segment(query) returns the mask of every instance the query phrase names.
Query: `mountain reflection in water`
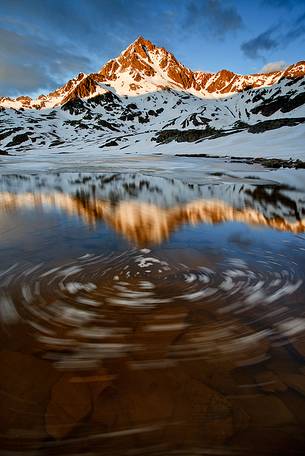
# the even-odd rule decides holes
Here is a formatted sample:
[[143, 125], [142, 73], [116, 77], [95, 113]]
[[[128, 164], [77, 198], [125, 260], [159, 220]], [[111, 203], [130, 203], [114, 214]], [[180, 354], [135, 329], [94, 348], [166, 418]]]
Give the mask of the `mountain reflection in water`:
[[177, 180], [133, 174], [66, 174], [14, 175], [0, 177], [0, 317], [1, 359], [0, 394], [1, 454], [57, 454], [124, 455], [275, 454], [303, 454], [305, 447], [305, 323], [304, 308], [305, 286], [305, 192], [277, 184], [252, 184], [251, 180], [194, 184]]
[[[171, 233], [185, 224], [240, 222], [252, 225], [260, 225], [283, 231], [301, 233], [305, 231], [305, 201], [295, 201], [293, 194], [288, 196], [272, 188], [263, 190], [258, 186], [234, 185], [233, 193], [230, 185], [203, 188], [185, 185], [187, 192], [180, 188], [175, 194], [175, 180], [153, 178], [156, 182], [152, 186], [147, 178], [138, 180], [136, 175], [115, 175], [85, 176], [77, 179], [66, 178], [70, 188], [67, 193], [63, 192], [62, 183], [50, 182], [48, 186], [45, 181], [30, 180], [28, 187], [18, 193], [6, 191], [0, 192], [0, 203], [2, 210], [8, 210], [27, 207], [32, 208], [56, 208], [64, 211], [69, 215], [78, 215], [89, 225], [102, 220], [128, 239], [138, 244], [160, 243], [169, 237]], [[164, 208], [159, 196], [166, 194], [170, 185], [172, 188]], [[221, 199], [228, 195], [234, 198], [235, 207]]]

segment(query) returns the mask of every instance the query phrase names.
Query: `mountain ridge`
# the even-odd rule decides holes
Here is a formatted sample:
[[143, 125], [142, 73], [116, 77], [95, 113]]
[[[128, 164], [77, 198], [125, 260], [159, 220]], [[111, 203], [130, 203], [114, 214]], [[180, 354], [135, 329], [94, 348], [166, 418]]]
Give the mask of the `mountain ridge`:
[[267, 73], [258, 73], [243, 75], [224, 69], [215, 72], [193, 71], [178, 61], [172, 53], [161, 47], [156, 46], [148, 40], [140, 36], [132, 43], [117, 57], [106, 62], [97, 73], [80, 73], [62, 86], [46, 95], [41, 95], [36, 99], [26, 96], [20, 96], [16, 98], [0, 96], [0, 106], [5, 108], [26, 109], [36, 109], [51, 108], [65, 104], [69, 100], [77, 98], [86, 98], [103, 93], [108, 90], [106, 86], [115, 90], [118, 94], [124, 96], [137, 95], [164, 89], [173, 89], [185, 91], [201, 98], [205, 98], [230, 95], [247, 90], [264, 86], [268, 87], [278, 82], [283, 78], [291, 79], [305, 76], [305, 61], [301, 61], [291, 65], [284, 70]]
[[[35, 101], [28, 97], [20, 97], [16, 99], [0, 98], [0, 153], [23, 153], [32, 149], [61, 151], [68, 150], [102, 149], [122, 150], [127, 153], [142, 151], [169, 150], [169, 143], [173, 143], [176, 150], [178, 143], [193, 143], [188, 153], [210, 151], [211, 147], [204, 141], [212, 140], [227, 152], [235, 145], [231, 153], [237, 154], [241, 141], [236, 139], [232, 143], [231, 136], [246, 140], [246, 150], [241, 151], [247, 156], [254, 143], [262, 143], [253, 137], [265, 133], [271, 140], [269, 147], [273, 147], [274, 139], [284, 135], [282, 140], [287, 142], [287, 152], [296, 150], [298, 159], [304, 160], [303, 152], [305, 119], [305, 60], [293, 65], [284, 70], [267, 74], [241, 75], [225, 70], [214, 73], [192, 71], [177, 60], [173, 54], [140, 37], [116, 58], [109, 61], [96, 73], [86, 74], [80, 73], [61, 87], [47, 95], [41, 95]], [[282, 130], [274, 137], [270, 134], [273, 130]], [[258, 156], [266, 156], [259, 145]], [[298, 132], [293, 137], [292, 131]], [[292, 157], [284, 155], [283, 159]], [[221, 155], [217, 149], [216, 155]]]

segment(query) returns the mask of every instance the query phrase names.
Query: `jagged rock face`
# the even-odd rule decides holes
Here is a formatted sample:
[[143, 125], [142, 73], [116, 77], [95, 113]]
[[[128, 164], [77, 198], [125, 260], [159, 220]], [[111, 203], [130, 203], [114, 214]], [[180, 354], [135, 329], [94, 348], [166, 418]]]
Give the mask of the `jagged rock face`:
[[236, 79], [237, 79], [237, 75], [227, 70], [223, 69], [224, 70], [219, 71], [214, 77], [212, 82], [208, 85], [207, 89], [209, 93], [219, 92], [222, 93], [229, 93], [233, 88], [233, 84]]
[[20, 101], [25, 104], [27, 104], [31, 102], [32, 101], [31, 97], [25, 96], [19, 96], [21, 97], [17, 97], [16, 100]]
[[[101, 78], [100, 80], [105, 82], [116, 81], [125, 74], [127, 78], [131, 76], [135, 82], [129, 83], [129, 88], [132, 92], [143, 88], [139, 83], [147, 78], [156, 78], [162, 81], [162, 87], [166, 87], [168, 83], [176, 85], [185, 90], [193, 87], [197, 90], [200, 90], [200, 85], [196, 81], [193, 72], [179, 63], [173, 55], [163, 48], [158, 48], [149, 41], [144, 39], [143, 37], [139, 37], [136, 41], [129, 46], [118, 58], [110, 61], [100, 70], [99, 74]], [[156, 81], [156, 86], [160, 86], [160, 81]]]
[[154, 46], [149, 42], [143, 39], [139, 39], [122, 54], [118, 59], [118, 63], [120, 67], [120, 72], [122, 73], [127, 70], [136, 75], [139, 79], [145, 76], [154, 76], [156, 72], [151, 65], [152, 63], [149, 53], [154, 50]]
[[297, 63], [288, 67], [284, 72], [282, 76], [282, 78], [292, 79], [297, 78], [304, 77], [305, 75], [305, 61], [301, 61]]
[[119, 65], [117, 61], [115, 60], [111, 60], [103, 67], [99, 73], [101, 80], [116, 80], [117, 78], [116, 71], [119, 67]]
[[80, 82], [77, 85], [70, 95], [70, 92], [64, 99], [62, 103], [63, 104], [70, 100], [78, 98], [87, 98], [94, 94], [96, 92], [97, 88], [97, 84], [93, 77], [90, 74], [89, 76], [81, 78]]

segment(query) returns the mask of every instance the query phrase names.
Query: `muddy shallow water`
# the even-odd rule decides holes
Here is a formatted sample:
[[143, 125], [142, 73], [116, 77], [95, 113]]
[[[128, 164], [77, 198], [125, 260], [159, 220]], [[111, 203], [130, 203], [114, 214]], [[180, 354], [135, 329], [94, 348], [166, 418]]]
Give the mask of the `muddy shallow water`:
[[54, 174], [4, 175], [0, 176], [0, 336], [1, 340], [0, 411], [0, 454], [165, 455], [240, 454], [305, 454], [305, 188], [251, 177], [225, 178], [220, 174], [212, 178], [180, 179], [135, 173], [58, 173]]

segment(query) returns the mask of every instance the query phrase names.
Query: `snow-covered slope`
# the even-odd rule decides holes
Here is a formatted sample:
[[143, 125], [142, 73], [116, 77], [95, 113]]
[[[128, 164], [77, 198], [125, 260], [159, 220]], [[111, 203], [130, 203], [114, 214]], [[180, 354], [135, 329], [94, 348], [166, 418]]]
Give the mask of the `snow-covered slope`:
[[140, 37], [118, 57], [108, 62], [99, 72], [88, 75], [81, 73], [62, 87], [47, 95], [42, 95], [35, 100], [28, 97], [19, 97], [15, 99], [0, 97], [0, 151], [11, 153], [30, 149], [84, 147], [121, 149], [143, 147], [160, 150], [169, 143], [196, 143], [195, 150], [204, 152], [208, 139], [231, 143], [236, 143], [241, 135], [254, 142], [267, 131], [274, 130], [280, 137], [289, 126], [289, 131], [298, 130], [298, 141], [305, 137], [305, 62], [300, 62], [280, 72], [241, 76], [223, 69], [215, 74], [190, 70], [176, 60], [172, 54]]

